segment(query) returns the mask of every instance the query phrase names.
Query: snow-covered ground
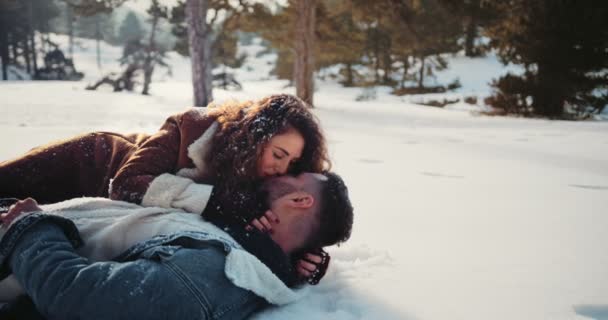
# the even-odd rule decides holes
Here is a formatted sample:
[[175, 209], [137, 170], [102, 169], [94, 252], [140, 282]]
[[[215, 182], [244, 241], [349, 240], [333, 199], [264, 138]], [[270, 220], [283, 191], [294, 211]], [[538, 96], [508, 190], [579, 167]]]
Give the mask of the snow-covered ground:
[[[332, 265], [326, 278], [302, 300], [289, 306], [262, 311], [255, 319], [408, 319], [431, 320], [458, 319], [527, 320], [608, 319], [608, 121], [569, 122], [480, 116], [464, 111], [419, 106], [409, 103], [409, 97], [389, 96], [388, 89], [378, 88], [376, 101], [355, 102], [362, 89], [345, 88], [329, 81], [317, 83], [316, 110], [328, 137], [334, 168], [347, 182], [357, 212], [352, 240], [339, 248], [331, 249]], [[0, 161], [15, 157], [34, 146], [87, 131], [154, 132], [168, 115], [182, 110], [192, 102], [188, 60], [173, 55], [174, 76], [152, 84], [152, 96], [84, 90], [85, 83], [97, 78], [93, 43], [82, 40], [84, 47], [76, 53], [76, 67], [88, 73], [84, 82], [0, 82]], [[244, 87], [243, 91], [214, 91], [216, 99], [254, 99], [276, 92], [294, 93], [284, 81], [268, 79], [268, 55], [252, 60], [239, 72]], [[487, 92], [487, 82], [501, 72], [492, 56], [480, 61], [463, 62], [461, 78], [463, 94]], [[110, 48], [105, 52], [104, 71], [110, 69], [120, 50]]]

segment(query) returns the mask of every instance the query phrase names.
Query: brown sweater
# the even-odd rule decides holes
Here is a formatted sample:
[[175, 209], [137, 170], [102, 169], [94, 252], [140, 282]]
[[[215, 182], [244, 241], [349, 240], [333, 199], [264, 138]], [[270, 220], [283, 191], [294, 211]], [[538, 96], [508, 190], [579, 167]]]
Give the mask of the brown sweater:
[[[197, 185], [194, 181], [204, 181], [206, 175], [205, 154], [217, 129], [214, 118], [207, 116], [205, 109], [190, 108], [186, 111], [169, 117], [157, 133], [152, 135], [140, 134], [127, 135], [105, 132], [97, 132], [86, 134], [71, 139], [53, 143], [33, 149], [21, 157], [0, 163], [0, 197], [15, 197], [19, 198], [32, 197], [43, 203], [56, 202], [76, 197], [106, 197], [149, 205], [168, 207], [176, 207], [200, 212], [206, 203], [205, 197], [212, 189], [208, 186]], [[165, 185], [177, 185], [182, 187], [169, 192]]]

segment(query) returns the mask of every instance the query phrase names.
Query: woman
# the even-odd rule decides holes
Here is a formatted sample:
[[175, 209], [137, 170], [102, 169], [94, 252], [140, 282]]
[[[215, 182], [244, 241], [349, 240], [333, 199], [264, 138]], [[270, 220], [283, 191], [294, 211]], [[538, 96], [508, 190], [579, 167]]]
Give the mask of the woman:
[[[191, 109], [168, 118], [157, 133], [150, 135], [141, 134], [127, 135], [104, 132], [95, 132], [57, 143], [35, 148], [20, 158], [0, 164], [0, 197], [33, 198], [42, 203], [51, 203], [77, 197], [105, 197], [132, 202], [147, 206], [174, 207], [197, 213], [214, 220], [235, 219], [241, 222], [252, 222], [263, 230], [269, 230], [268, 218], [272, 219], [273, 215], [263, 216], [263, 208], [255, 205], [262, 203], [254, 192], [260, 180], [267, 176], [304, 171], [319, 172], [330, 167], [325, 142], [317, 121], [304, 102], [294, 96], [282, 94], [267, 97], [255, 102], [229, 103], [204, 109]], [[309, 261], [299, 261], [297, 267], [301, 274], [310, 276], [317, 267], [309, 262], [321, 262], [321, 257], [307, 256]]]

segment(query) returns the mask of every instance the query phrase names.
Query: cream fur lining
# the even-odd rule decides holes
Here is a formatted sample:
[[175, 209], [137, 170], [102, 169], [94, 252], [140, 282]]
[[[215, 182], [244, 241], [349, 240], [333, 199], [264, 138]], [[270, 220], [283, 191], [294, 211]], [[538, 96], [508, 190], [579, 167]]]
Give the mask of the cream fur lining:
[[199, 214], [203, 212], [207, 204], [213, 189], [213, 185], [200, 184], [196, 183], [190, 179], [166, 173], [155, 178], [150, 184], [144, 195], [142, 202], [142, 206], [151, 207], [175, 208], [190, 212]]
[[232, 249], [226, 258], [225, 269], [225, 274], [231, 282], [237, 286], [251, 291], [267, 300], [270, 304], [282, 305], [294, 302], [298, 300], [308, 292], [308, 287], [304, 287], [300, 289], [293, 290], [288, 287], [281, 281], [277, 277], [271, 270], [256, 257], [244, 250], [238, 249]]
[[[165, 208], [143, 207], [130, 203], [100, 198], [78, 198], [54, 204], [41, 206], [47, 213], [60, 215], [73, 221], [78, 228], [85, 244], [78, 252], [93, 261], [103, 261], [111, 259], [136, 244], [158, 235], [167, 235], [181, 232], [196, 231], [207, 235], [206, 239], [224, 242], [231, 248], [226, 257], [224, 271], [228, 279], [237, 286], [251, 291], [273, 304], [282, 305], [296, 301], [309, 291], [305, 288], [293, 290], [289, 288], [264, 264], [256, 257], [246, 251], [224, 231], [203, 220], [200, 216]], [[13, 277], [0, 281], [0, 298], [7, 302], [23, 291]]]
[[219, 124], [216, 120], [203, 134], [190, 145], [188, 147], [188, 156], [194, 164], [196, 168], [184, 168], [178, 171], [177, 175], [188, 178], [195, 179], [205, 175], [207, 170], [207, 164], [204, 162], [211, 146], [212, 140], [219, 128]]

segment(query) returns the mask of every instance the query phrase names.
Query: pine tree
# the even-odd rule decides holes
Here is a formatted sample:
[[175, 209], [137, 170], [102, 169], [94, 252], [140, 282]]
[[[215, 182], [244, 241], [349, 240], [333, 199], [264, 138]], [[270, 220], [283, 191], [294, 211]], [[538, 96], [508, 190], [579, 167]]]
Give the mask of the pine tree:
[[145, 55], [144, 63], [142, 67], [144, 72], [144, 82], [142, 94], [146, 95], [149, 94], [149, 88], [154, 70], [155, 65], [159, 64], [167, 67], [167, 66], [163, 59], [164, 57], [164, 51], [159, 48], [156, 42], [156, 35], [159, 23], [163, 19], [168, 19], [168, 7], [160, 5], [159, 0], [152, 0], [151, 7], [146, 11], [150, 16], [151, 29]]
[[359, 81], [354, 67], [361, 63], [361, 59], [364, 53], [364, 49], [366, 42], [366, 33], [358, 25], [354, 17], [353, 7], [349, 1], [340, 0], [336, 1], [326, 1], [319, 3], [317, 14], [317, 59], [317, 68], [321, 68], [337, 64], [343, 64], [340, 73], [343, 77], [342, 83], [346, 86], [353, 86]]
[[230, 41], [230, 37], [222, 34], [234, 27], [233, 23], [239, 20], [243, 13], [248, 11], [255, 1], [240, 0], [236, 2], [231, 0], [187, 0], [179, 1], [177, 6], [172, 9], [170, 21], [173, 25], [172, 31], [178, 38], [176, 49], [180, 53], [189, 55], [191, 59], [194, 95], [194, 105], [204, 107], [213, 99], [212, 92], [212, 69], [214, 65], [214, 49], [221, 49], [224, 44], [216, 44], [217, 39]]
[[[415, 79], [419, 90], [423, 92], [425, 85], [425, 78], [432, 75], [435, 70], [447, 67], [446, 61], [440, 55], [444, 53], [455, 52], [458, 48], [457, 41], [460, 34], [458, 22], [450, 11], [438, 0], [379, 0], [372, 3], [362, 0], [352, 0], [356, 20], [363, 28], [367, 34], [366, 39], [365, 58], [374, 75], [374, 83], [392, 85], [396, 84], [392, 74], [395, 70], [395, 62], [399, 62], [402, 72], [400, 84], [403, 89], [406, 82]], [[409, 70], [414, 67], [418, 68], [414, 74]]]
[[[452, 13], [437, 0], [428, 0], [412, 6], [414, 11], [411, 17], [411, 23], [415, 37], [412, 50], [413, 56], [417, 59], [419, 64], [418, 81], [418, 88], [424, 88], [424, 75], [432, 75], [434, 70], [440, 70], [447, 67], [447, 62], [439, 55], [444, 53], [455, 52], [459, 49], [457, 42], [460, 33], [458, 25], [458, 21]], [[436, 22], [441, 20], [441, 24]]]
[[497, 3], [496, 8], [504, 18], [488, 29], [488, 35], [492, 38], [491, 43], [497, 50], [503, 62], [523, 65], [526, 71], [522, 76], [507, 75], [495, 82], [496, 93], [489, 102], [498, 107], [517, 112], [527, 112], [552, 118], [566, 117], [568, 112], [567, 106], [580, 116], [595, 112], [601, 112], [608, 102], [608, 79], [606, 72], [608, 65], [608, 3], [604, 1], [544, 0], [512, 0], [509, 4]]
[[28, 0], [24, 1], [0, 1], [0, 58], [2, 61], [2, 77], [5, 81], [8, 77], [8, 65], [15, 65], [25, 67], [28, 73], [35, 74], [37, 67], [37, 49], [34, 34], [35, 31], [48, 32], [48, 22], [57, 15], [58, 9], [53, 1], [35, 0]]
[[83, 31], [83, 35], [95, 38], [96, 42], [96, 51], [98, 68], [101, 68], [101, 41], [103, 38], [103, 34], [112, 33], [110, 24], [111, 22], [109, 14], [117, 7], [127, 0], [64, 0], [67, 5], [67, 16], [70, 41], [69, 50], [71, 58], [73, 54], [74, 21], [77, 16], [80, 21]]
[[440, 0], [441, 5], [454, 14], [455, 18], [459, 20], [462, 25], [463, 40], [463, 46], [466, 56], [473, 57], [483, 54], [485, 50], [485, 46], [476, 44], [476, 39], [480, 37], [480, 32], [499, 18], [489, 0]]
[[[363, 53], [363, 47], [365, 43], [365, 36], [363, 31], [357, 27], [354, 19], [350, 0], [329, 0], [327, 1], [318, 1], [316, 7], [314, 33], [316, 37], [314, 48], [315, 64], [315, 70], [332, 65], [342, 63], [345, 85], [354, 85], [356, 81], [353, 67], [359, 63]], [[262, 37], [276, 53], [278, 57], [272, 73], [282, 79], [288, 80], [293, 84], [294, 76], [294, 65], [296, 48], [294, 43], [295, 35], [295, 29], [294, 22], [300, 13], [292, 1], [284, 7], [273, 8], [267, 5], [259, 4], [254, 5], [251, 11], [242, 19], [241, 28], [246, 31], [254, 32]]]
[[277, 54], [277, 59], [272, 73], [281, 79], [289, 80], [290, 84], [293, 84], [294, 53], [293, 40], [295, 36], [294, 33], [293, 23], [296, 13], [294, 6], [278, 7], [273, 11], [269, 6], [259, 3], [253, 5], [249, 13], [241, 19], [241, 27], [243, 31], [254, 32], [263, 38]]
[[79, 17], [75, 22], [74, 27], [76, 36], [83, 38], [95, 39], [99, 38], [104, 39], [112, 37], [113, 30], [112, 25], [111, 15], [107, 13], [98, 13], [91, 16], [83, 16]]
[[137, 40], [142, 39], [145, 33], [143, 28], [139, 20], [134, 12], [129, 12], [124, 19], [121, 24], [118, 31], [118, 36], [119, 40], [123, 43], [127, 43], [133, 40]]
[[128, 0], [63, 0], [73, 8], [76, 15], [83, 16], [91, 16], [100, 13], [110, 13], [113, 9], [118, 7]]
[[51, 20], [59, 15], [60, 9], [56, 1], [42, 0], [28, 0], [22, 2], [29, 2], [31, 5], [32, 24], [32, 28], [38, 31], [44, 32], [48, 32], [48, 25]]
[[220, 65], [228, 67], [239, 68], [246, 58], [246, 54], [237, 55], [238, 49], [238, 35], [236, 31], [230, 30], [223, 30], [215, 40], [212, 49], [213, 67]]
[[172, 34], [176, 37], [176, 41], [174, 46], [174, 50], [180, 54], [184, 56], [189, 56], [188, 33], [188, 27], [186, 23], [186, 5], [185, 1], [179, 1], [176, 5], [171, 8], [171, 13], [169, 19], [170, 24], [171, 22], [171, 30]]
[[361, 26], [365, 35], [364, 58], [367, 62], [367, 66], [373, 71], [374, 78], [372, 83], [392, 85], [393, 61], [392, 49], [394, 44], [391, 34], [394, 32], [403, 32], [400, 30], [396, 30], [394, 24], [398, 18], [393, 13], [394, 8], [391, 0], [381, 0], [370, 3], [360, 0], [353, 0], [353, 5], [355, 18]]

